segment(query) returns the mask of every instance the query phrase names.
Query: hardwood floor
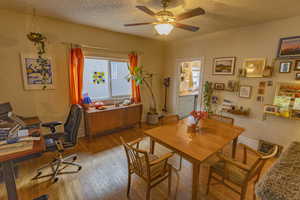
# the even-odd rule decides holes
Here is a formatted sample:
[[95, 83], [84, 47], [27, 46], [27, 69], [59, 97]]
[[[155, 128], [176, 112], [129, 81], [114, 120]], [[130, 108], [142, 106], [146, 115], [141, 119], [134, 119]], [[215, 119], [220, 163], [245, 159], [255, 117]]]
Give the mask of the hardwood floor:
[[[77, 153], [79, 157], [78, 162], [84, 167], [79, 173], [61, 176], [59, 181], [53, 184], [46, 180], [30, 180], [35, 174], [37, 168], [43, 164], [48, 163], [54, 157], [53, 153], [45, 153], [42, 157], [23, 162], [19, 166], [19, 177], [17, 181], [20, 200], [31, 200], [43, 194], [48, 194], [51, 200], [118, 200], [127, 199], [126, 195], [127, 179], [127, 163], [125, 154], [123, 148], [120, 144], [119, 136], [122, 136], [126, 141], [130, 141], [139, 137], [143, 136], [142, 129], [134, 128], [133, 129], [125, 130], [109, 135], [99, 137], [89, 140], [85, 138], [81, 138], [76, 148], [67, 151], [66, 154]], [[187, 161], [183, 159], [183, 166], [181, 171], [177, 173], [173, 169], [172, 186], [172, 191], [169, 199], [187, 200], [191, 198], [192, 165]], [[240, 199], [238, 195], [227, 188], [219, 184], [211, 186], [211, 191], [208, 196], [204, 194], [206, 187], [209, 160], [206, 164], [202, 164], [200, 178], [201, 185], [200, 189], [201, 193], [201, 199], [206, 200], [235, 200]], [[146, 192], [146, 186], [143, 180], [139, 179], [137, 176], [133, 176], [131, 191], [131, 200], [140, 200], [144, 199]], [[167, 192], [167, 180], [153, 189], [151, 193], [151, 199], [155, 200], [168, 199]], [[6, 192], [4, 184], [0, 184], [0, 199], [7, 199]], [[169, 150], [157, 144], [155, 154], [161, 154]], [[149, 148], [149, 138], [146, 138], [142, 143], [141, 147], [148, 150]], [[179, 159], [179, 156], [174, 156], [170, 162], [177, 167]], [[247, 195], [247, 199], [252, 200], [253, 189], [250, 185]], [[272, 160], [266, 164], [265, 169], [272, 165]], [[241, 157], [241, 152], [238, 148], [237, 158]], [[230, 152], [229, 146], [225, 151]]]

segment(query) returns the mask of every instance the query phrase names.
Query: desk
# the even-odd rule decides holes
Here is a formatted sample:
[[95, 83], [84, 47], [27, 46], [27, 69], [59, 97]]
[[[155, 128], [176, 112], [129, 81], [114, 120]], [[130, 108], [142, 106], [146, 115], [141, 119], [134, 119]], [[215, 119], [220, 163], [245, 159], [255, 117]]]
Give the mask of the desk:
[[[17, 200], [18, 198], [15, 180], [14, 167], [14, 160], [27, 156], [29, 156], [38, 153], [42, 153], [45, 149], [45, 143], [43, 137], [38, 141], [34, 141], [33, 146], [34, 147], [30, 150], [23, 151], [3, 156], [0, 156], [0, 162], [2, 166], [3, 170], [3, 175], [6, 186], [8, 198], [8, 200]], [[36, 131], [36, 129], [31, 129], [30, 132]]]
[[206, 119], [203, 123], [202, 129], [197, 133], [194, 132], [188, 128], [187, 120], [182, 120], [177, 123], [168, 124], [145, 131], [145, 135], [149, 136], [151, 140], [150, 148], [150, 152], [153, 153], [154, 151], [155, 141], [173, 150], [184, 157], [188, 160], [193, 164], [192, 200], [197, 200], [199, 183], [200, 164], [208, 158], [213, 155], [224, 147], [232, 141], [234, 145], [233, 150], [233, 155], [234, 157], [236, 145], [238, 137], [244, 130], [243, 128], [231, 125], [221, 122], [210, 119]]

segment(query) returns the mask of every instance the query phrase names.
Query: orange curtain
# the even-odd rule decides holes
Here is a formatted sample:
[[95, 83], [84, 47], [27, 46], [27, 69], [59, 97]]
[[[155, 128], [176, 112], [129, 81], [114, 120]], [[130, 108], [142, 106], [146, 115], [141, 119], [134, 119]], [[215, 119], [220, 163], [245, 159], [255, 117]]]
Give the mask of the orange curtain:
[[[132, 81], [132, 98], [134, 103], [140, 103], [141, 101], [140, 90], [140, 86], [135, 84], [137, 83], [133, 80]], [[138, 61], [138, 57], [136, 53], [130, 53], [129, 56], [130, 67], [131, 71], [134, 71], [134, 68], [137, 67]]]
[[70, 98], [71, 104], [81, 104], [82, 100], [83, 77], [84, 58], [83, 53], [81, 48], [72, 48], [70, 54], [71, 52], [70, 59], [69, 79], [70, 91]]

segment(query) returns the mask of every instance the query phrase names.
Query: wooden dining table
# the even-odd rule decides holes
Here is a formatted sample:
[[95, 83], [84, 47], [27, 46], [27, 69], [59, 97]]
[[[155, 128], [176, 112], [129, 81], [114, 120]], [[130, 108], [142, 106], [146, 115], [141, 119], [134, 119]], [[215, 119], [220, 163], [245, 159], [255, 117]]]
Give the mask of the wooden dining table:
[[166, 147], [174, 151], [189, 161], [193, 164], [192, 196], [192, 200], [197, 200], [198, 198], [199, 179], [200, 169], [200, 164], [232, 142], [232, 156], [235, 157], [236, 147], [238, 138], [244, 130], [244, 128], [232, 125], [222, 122], [210, 119], [206, 119], [201, 122], [201, 126], [198, 131], [194, 131], [189, 125], [188, 119], [184, 119], [176, 123], [175, 122], [144, 131], [145, 135], [149, 136], [151, 141], [150, 146], [150, 152], [154, 154], [155, 142], [157, 142]]

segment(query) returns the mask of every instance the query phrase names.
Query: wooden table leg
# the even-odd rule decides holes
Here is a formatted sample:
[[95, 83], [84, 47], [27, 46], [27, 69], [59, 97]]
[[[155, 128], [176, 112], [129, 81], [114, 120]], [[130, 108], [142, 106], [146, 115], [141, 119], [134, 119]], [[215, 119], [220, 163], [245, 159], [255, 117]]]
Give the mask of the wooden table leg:
[[193, 165], [193, 176], [192, 191], [192, 200], [198, 200], [198, 195], [199, 183], [200, 167], [200, 163], [198, 162], [194, 162]]
[[8, 197], [8, 200], [17, 200], [18, 198], [18, 197], [15, 180], [14, 167], [13, 161], [7, 161], [2, 163], [3, 175], [6, 186], [7, 193]]
[[236, 150], [237, 146], [238, 138], [235, 138], [232, 143], [232, 158], [235, 159], [236, 154]]
[[151, 137], [150, 139], [150, 153], [153, 154], [154, 154], [155, 142]]

